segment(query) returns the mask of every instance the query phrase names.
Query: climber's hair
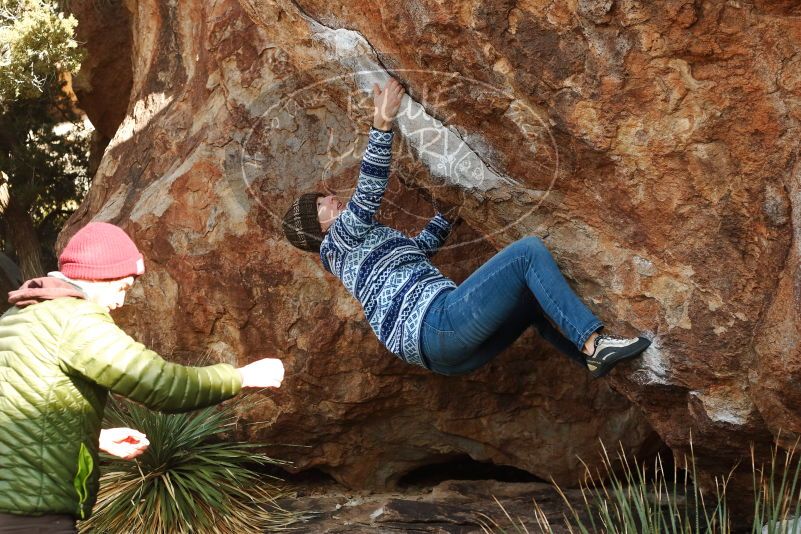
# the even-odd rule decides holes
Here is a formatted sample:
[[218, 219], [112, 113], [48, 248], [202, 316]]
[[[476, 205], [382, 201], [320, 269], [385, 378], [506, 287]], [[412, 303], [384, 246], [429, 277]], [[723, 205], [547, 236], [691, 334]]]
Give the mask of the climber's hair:
[[326, 195], [319, 193], [306, 193], [294, 201], [285, 214], [282, 223], [282, 228], [285, 236], [292, 245], [302, 250], [312, 252], [319, 252], [324, 233], [319, 222], [317, 210], [317, 199]]

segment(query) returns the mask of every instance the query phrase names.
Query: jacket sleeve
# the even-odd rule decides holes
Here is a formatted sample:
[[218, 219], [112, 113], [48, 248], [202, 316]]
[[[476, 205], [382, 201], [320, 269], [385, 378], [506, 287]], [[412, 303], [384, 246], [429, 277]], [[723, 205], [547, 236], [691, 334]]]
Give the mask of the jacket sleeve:
[[345, 245], [362, 239], [367, 232], [374, 226], [374, 217], [380, 205], [387, 186], [391, 158], [392, 144], [394, 133], [390, 131], [384, 131], [370, 127], [368, 145], [362, 161], [356, 190], [348, 203], [346, 208], [337, 218], [331, 229]]
[[169, 362], [137, 342], [116, 325], [108, 314], [95, 313], [80, 315], [69, 320], [64, 333], [65, 344], [61, 352], [62, 362], [68, 374], [76, 374], [116, 393], [156, 410], [164, 412], [182, 412], [214, 405], [236, 395], [241, 390], [241, 377], [232, 365], [222, 364], [200, 367], [185, 366]]
[[429, 257], [433, 256], [446, 241], [451, 231], [451, 225], [441, 213], [437, 213], [420, 233], [412, 239], [423, 252]]

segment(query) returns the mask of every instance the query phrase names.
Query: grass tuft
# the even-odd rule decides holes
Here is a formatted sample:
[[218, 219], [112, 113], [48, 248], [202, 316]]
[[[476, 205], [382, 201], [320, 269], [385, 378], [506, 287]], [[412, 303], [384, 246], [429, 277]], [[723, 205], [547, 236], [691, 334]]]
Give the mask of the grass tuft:
[[[714, 492], [705, 492], [695, 484], [696, 476], [695, 461], [691, 442], [689, 462], [685, 456], [683, 465], [689, 467], [680, 472], [678, 466], [666, 473], [661, 457], [657, 456], [650, 470], [628, 458], [621, 446], [614, 463], [603, 446], [603, 469], [593, 473], [585, 462], [586, 476], [580, 487], [583, 504], [575, 505], [558, 485], [553, 484], [568, 509], [560, 524], [554, 526], [535, 499], [534, 506], [535, 532], [551, 534], [556, 532], [622, 534], [735, 534], [727, 504], [726, 488], [734, 469], [725, 476], [714, 478]], [[752, 534], [801, 534], [801, 521], [797, 521], [801, 513], [801, 458], [797, 455], [798, 442], [787, 450], [774, 447], [769, 466], [758, 465], [752, 448], [752, 465], [754, 494]], [[483, 514], [479, 518], [484, 534], [531, 534], [520, 518], [512, 518], [499, 501], [495, 499], [505, 518], [504, 525]]]

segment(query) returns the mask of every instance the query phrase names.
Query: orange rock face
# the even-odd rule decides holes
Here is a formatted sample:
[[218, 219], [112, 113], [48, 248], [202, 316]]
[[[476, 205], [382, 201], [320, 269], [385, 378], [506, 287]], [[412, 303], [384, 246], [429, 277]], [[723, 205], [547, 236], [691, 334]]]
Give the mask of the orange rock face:
[[[796, 163], [801, 112], [801, 27], [794, 2], [737, 2], [598, 0], [508, 2], [411, 0], [391, 3], [258, 0], [165, 3], [138, 1], [131, 16], [133, 85], [125, 116], [107, 150], [89, 196], [64, 233], [64, 238], [92, 217], [122, 223], [147, 256], [148, 269], [119, 320], [144, 342], [191, 362], [201, 354], [240, 365], [262, 356], [280, 356], [288, 368], [285, 386], [244, 416], [251, 439], [309, 446], [276, 451], [300, 469], [319, 467], [350, 487], [389, 485], [412, 468], [466, 453], [475, 459], [513, 465], [567, 484], [582, 474], [578, 456], [595, 465], [597, 439], [637, 453], [650, 445], [652, 428], [679, 455], [689, 452], [691, 438], [704, 480], [726, 471], [746, 454], [750, 444], [767, 445], [780, 433], [792, 439], [800, 432], [799, 252], [794, 244], [801, 166]], [[420, 229], [431, 210], [413, 190], [427, 186], [439, 198], [462, 202], [465, 222], [436, 261], [445, 273], [460, 281], [502, 246], [524, 235], [541, 235], [577, 291], [613, 332], [647, 334], [654, 342], [641, 360], [596, 383], [530, 333], [486, 368], [462, 378], [437, 377], [401, 364], [378, 345], [357, 304], [314, 257], [294, 250], [281, 239], [279, 218], [297, 193], [326, 187], [346, 198], [354, 184], [371, 114], [370, 86], [390, 74], [403, 82], [408, 94], [398, 120], [392, 184], [381, 218], [410, 231]]]

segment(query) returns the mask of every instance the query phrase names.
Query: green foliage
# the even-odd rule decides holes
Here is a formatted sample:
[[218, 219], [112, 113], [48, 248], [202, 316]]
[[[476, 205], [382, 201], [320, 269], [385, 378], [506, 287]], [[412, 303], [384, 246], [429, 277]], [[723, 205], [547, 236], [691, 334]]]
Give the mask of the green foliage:
[[[7, 181], [7, 194], [18, 207], [28, 215], [39, 239], [44, 263], [50, 267], [55, 267], [54, 245], [56, 238], [65, 221], [76, 208], [88, 190], [90, 179], [88, 172], [92, 128], [77, 114], [68, 98], [56, 87], [52, 87], [52, 93], [29, 99], [7, 102], [0, 116], [0, 182]], [[14, 256], [10, 241], [11, 224], [0, 225], [0, 249]]]
[[77, 71], [84, 54], [73, 37], [78, 22], [71, 16], [65, 16], [55, 0], [0, 0], [0, 224], [0, 249], [19, 264], [25, 276], [38, 276], [55, 266], [54, 244], [59, 231], [88, 189], [89, 148], [92, 129], [63, 90], [65, 73]]
[[79, 68], [84, 55], [74, 37], [77, 20], [72, 16], [65, 16], [55, 3], [45, 0], [0, 0], [0, 105], [4, 102], [41, 96], [48, 84], [53, 82], [60, 72], [76, 72]]
[[281, 529], [296, 519], [292, 514], [279, 508], [275, 501], [281, 492], [272, 484], [265, 482], [265, 478], [272, 478], [260, 472], [259, 467], [284, 463], [257, 452], [258, 444], [225, 441], [226, 435], [236, 423], [235, 404], [230, 402], [219, 408], [209, 408], [185, 414], [161, 414], [129, 402], [123, 404], [115, 402], [107, 411], [106, 426], [134, 428], [146, 434], [150, 443], [148, 450], [134, 461], [127, 461], [104, 455], [100, 491], [93, 517], [79, 524], [80, 533], [141, 533], [156, 534], [211, 533], [228, 534]]
[[69, 202], [79, 200], [88, 188], [89, 180], [87, 175], [88, 155], [92, 127], [86, 124], [62, 94], [12, 102], [0, 119], [4, 132], [3, 136], [11, 150], [0, 152], [0, 169], [7, 175], [12, 194], [20, 204], [33, 207], [32, 216], [36, 222], [40, 222], [51, 213]]
[[[665, 472], [661, 459], [657, 457], [650, 473], [644, 466], [630, 462], [622, 452], [618, 454], [618, 461], [623, 467], [621, 475], [613, 467], [613, 463], [604, 449], [604, 473], [588, 474], [587, 481], [580, 487], [584, 506], [575, 506], [560, 488], [556, 487], [569, 511], [556, 531], [542, 509], [535, 501], [535, 516], [539, 533], [567, 532], [586, 534], [594, 533], [621, 534], [731, 534], [735, 532], [727, 505], [726, 488], [729, 476], [715, 480], [716, 489], [712, 495], [707, 494], [695, 485], [695, 462], [693, 457], [684, 465], [689, 465], [689, 471], [680, 472], [675, 466], [670, 474]], [[753, 523], [750, 532], [754, 534], [797, 534], [801, 529], [794, 521], [801, 512], [801, 485], [799, 481], [801, 462], [794, 447], [784, 452], [775, 447], [770, 467], [757, 466], [752, 454], [752, 466], [754, 477]], [[529, 530], [521, 520], [511, 518], [498, 502], [510, 526], [503, 526], [489, 517], [481, 517], [483, 531], [488, 534], [528, 534]]]

